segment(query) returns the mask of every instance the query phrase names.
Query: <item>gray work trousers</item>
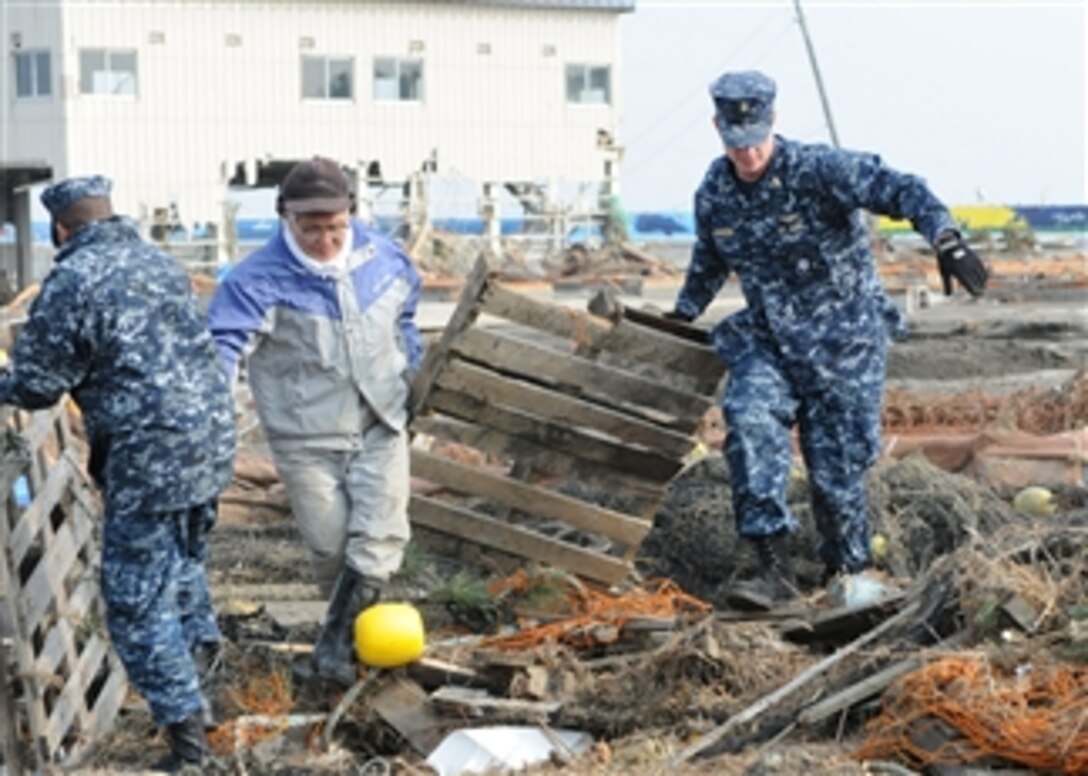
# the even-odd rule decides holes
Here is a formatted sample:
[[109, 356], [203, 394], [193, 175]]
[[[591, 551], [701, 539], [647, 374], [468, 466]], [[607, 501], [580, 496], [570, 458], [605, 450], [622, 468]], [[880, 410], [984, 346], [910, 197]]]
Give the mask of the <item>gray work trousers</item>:
[[287, 447], [272, 444], [273, 460], [284, 484], [299, 528], [311, 552], [311, 567], [317, 584], [325, 598], [329, 597], [339, 572], [345, 563], [360, 574], [373, 579], [386, 580], [399, 569], [410, 533], [407, 512], [409, 493], [409, 453], [407, 432], [393, 430], [380, 422], [373, 422], [362, 434], [357, 449], [345, 450]]

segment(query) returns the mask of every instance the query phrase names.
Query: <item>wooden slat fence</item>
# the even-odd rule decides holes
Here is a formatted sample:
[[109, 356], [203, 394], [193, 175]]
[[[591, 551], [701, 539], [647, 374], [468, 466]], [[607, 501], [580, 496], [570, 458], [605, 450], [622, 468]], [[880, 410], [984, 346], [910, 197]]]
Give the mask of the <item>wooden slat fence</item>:
[[64, 405], [29, 414], [2, 408], [0, 454], [0, 620], [7, 628], [0, 651], [0, 735], [8, 774], [19, 774], [32, 767], [39, 772], [53, 772], [78, 762], [93, 742], [111, 727], [128, 686], [125, 675], [105, 636], [104, 616], [98, 590], [98, 543], [95, 531], [100, 509], [80, 462]]

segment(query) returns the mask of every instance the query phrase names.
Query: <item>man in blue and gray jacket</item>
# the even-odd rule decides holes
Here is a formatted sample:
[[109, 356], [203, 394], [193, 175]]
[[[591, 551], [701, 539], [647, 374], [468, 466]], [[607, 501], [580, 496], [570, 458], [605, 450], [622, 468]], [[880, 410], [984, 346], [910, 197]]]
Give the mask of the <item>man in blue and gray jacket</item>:
[[354, 217], [354, 199], [347, 179], [337, 162], [319, 156], [294, 166], [282, 183], [277, 203], [281, 229], [269, 242], [230, 271], [219, 286], [209, 309], [210, 326], [229, 374], [235, 375], [243, 355], [261, 423], [301, 532], [310, 549], [313, 574], [330, 605], [313, 656], [317, 675], [348, 686], [354, 681], [353, 624], [358, 612], [379, 598], [382, 585], [400, 566], [408, 537], [409, 457], [406, 427], [410, 379], [422, 356], [422, 342], [414, 320], [421, 282], [413, 264], [396, 242], [368, 229]]
[[934, 247], [946, 293], [951, 294], [953, 277], [974, 297], [982, 294], [988, 279], [984, 265], [963, 240], [949, 212], [919, 177], [894, 170], [875, 155], [795, 142], [774, 134], [776, 85], [767, 75], [753, 71], [725, 73], [710, 86], [715, 125], [726, 151], [711, 164], [694, 198], [697, 236], [685, 281], [669, 317], [691, 321], [703, 313], [731, 273], [738, 276], [747, 307], [716, 324], [711, 340], [730, 370], [723, 405], [727, 426], [725, 452], [731, 473], [738, 534], [753, 543], [761, 563], [761, 577], [735, 589], [735, 604], [760, 606], [791, 597], [794, 591], [788, 539], [798, 526], [785, 501], [792, 458], [791, 427], [796, 426], [809, 480], [821, 559], [828, 576], [861, 573], [871, 562], [865, 475], [880, 451], [880, 412], [889, 337], [904, 332], [902, 317], [884, 292], [870, 251], [863, 210], [905, 219]]

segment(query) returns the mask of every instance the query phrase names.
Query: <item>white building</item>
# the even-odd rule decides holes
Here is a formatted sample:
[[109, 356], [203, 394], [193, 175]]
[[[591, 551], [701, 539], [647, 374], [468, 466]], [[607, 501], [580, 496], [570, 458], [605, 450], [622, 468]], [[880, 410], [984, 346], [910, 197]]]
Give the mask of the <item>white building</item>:
[[1, 60], [3, 128], [0, 136], [1, 220], [15, 216], [14, 190], [36, 180], [100, 172], [114, 179], [117, 210], [148, 220], [176, 215], [182, 224], [220, 223], [227, 184], [274, 184], [292, 161], [319, 153], [336, 158], [366, 181], [401, 185], [422, 169], [527, 193], [546, 183], [569, 182], [607, 185], [616, 176], [620, 150], [614, 144], [621, 100], [619, 17], [635, 6], [632, 0], [35, 0], [0, 0], [0, 40], [8, 50]]

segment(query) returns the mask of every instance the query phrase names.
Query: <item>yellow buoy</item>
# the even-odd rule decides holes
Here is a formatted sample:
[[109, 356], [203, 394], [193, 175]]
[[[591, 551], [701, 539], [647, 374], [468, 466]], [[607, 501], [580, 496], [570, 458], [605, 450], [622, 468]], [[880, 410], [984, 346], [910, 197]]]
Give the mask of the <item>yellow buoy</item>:
[[1024, 488], [1017, 493], [1013, 501], [1014, 508], [1019, 512], [1037, 518], [1047, 517], [1055, 513], [1056, 507], [1053, 493], [1047, 488], [1039, 486], [1030, 486]]
[[373, 605], [359, 614], [355, 621], [355, 640], [356, 654], [361, 662], [369, 666], [383, 668], [400, 666], [418, 659], [424, 653], [425, 639], [422, 617], [416, 608], [406, 603], [383, 602]]
[[879, 533], [874, 533], [871, 538], [871, 553], [874, 561], [881, 562], [885, 559], [888, 553], [888, 542], [886, 537]]

